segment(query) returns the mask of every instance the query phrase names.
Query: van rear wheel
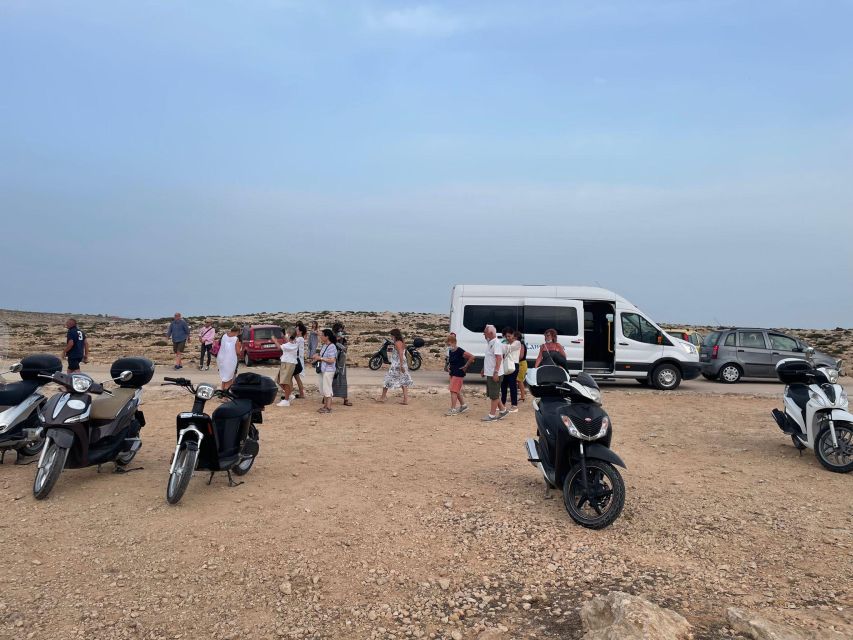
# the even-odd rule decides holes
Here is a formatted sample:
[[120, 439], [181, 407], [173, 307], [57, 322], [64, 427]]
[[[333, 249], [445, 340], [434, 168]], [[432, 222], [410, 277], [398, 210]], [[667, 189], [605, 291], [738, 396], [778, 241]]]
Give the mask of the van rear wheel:
[[674, 390], [680, 385], [681, 379], [681, 372], [677, 366], [669, 363], [664, 363], [655, 368], [651, 377], [651, 383], [656, 389], [663, 390]]

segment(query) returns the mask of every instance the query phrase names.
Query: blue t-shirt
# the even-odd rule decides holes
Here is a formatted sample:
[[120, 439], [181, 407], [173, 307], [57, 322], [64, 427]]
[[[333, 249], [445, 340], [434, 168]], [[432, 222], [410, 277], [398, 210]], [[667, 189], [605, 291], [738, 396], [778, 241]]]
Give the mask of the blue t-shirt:
[[451, 377], [465, 377], [466, 372], [461, 369], [466, 364], [466, 360], [464, 356], [465, 350], [458, 346], [456, 349], [449, 351], [449, 372]]
[[320, 354], [321, 358], [335, 358], [335, 362], [321, 362], [321, 370], [323, 373], [336, 371], [336, 362], [338, 350], [335, 345], [330, 343], [323, 347]]
[[71, 349], [67, 354], [67, 359], [82, 359], [84, 356], [84, 343], [86, 338], [84, 332], [75, 326], [68, 329], [67, 336], [67, 340], [72, 341], [73, 345]]

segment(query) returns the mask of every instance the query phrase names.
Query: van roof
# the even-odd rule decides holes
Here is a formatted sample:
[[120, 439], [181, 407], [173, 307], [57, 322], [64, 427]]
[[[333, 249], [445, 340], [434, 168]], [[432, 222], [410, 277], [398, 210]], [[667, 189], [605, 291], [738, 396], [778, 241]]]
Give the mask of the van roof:
[[481, 297], [525, 297], [560, 298], [590, 300], [620, 301], [630, 304], [625, 298], [611, 291], [599, 287], [568, 285], [479, 285], [459, 284], [454, 286], [454, 292], [464, 296]]

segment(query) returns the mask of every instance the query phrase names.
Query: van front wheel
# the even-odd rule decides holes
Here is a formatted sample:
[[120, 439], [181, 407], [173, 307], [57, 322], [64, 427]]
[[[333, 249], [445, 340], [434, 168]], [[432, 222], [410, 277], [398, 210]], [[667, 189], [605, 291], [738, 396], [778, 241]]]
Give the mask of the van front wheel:
[[681, 373], [678, 367], [672, 364], [664, 363], [655, 368], [651, 377], [651, 383], [656, 389], [663, 390], [674, 390], [680, 385], [681, 379]]

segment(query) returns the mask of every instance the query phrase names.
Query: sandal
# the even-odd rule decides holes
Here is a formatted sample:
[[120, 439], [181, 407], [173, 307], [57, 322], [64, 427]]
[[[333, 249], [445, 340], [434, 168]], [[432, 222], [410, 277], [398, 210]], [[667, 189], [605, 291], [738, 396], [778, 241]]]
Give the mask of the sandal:
[[343, 406], [353, 406], [353, 403], [348, 400], [346, 400], [343, 402]]
[[317, 410], [318, 413], [330, 413], [331, 411], [331, 410], [325, 407], [324, 407]]

